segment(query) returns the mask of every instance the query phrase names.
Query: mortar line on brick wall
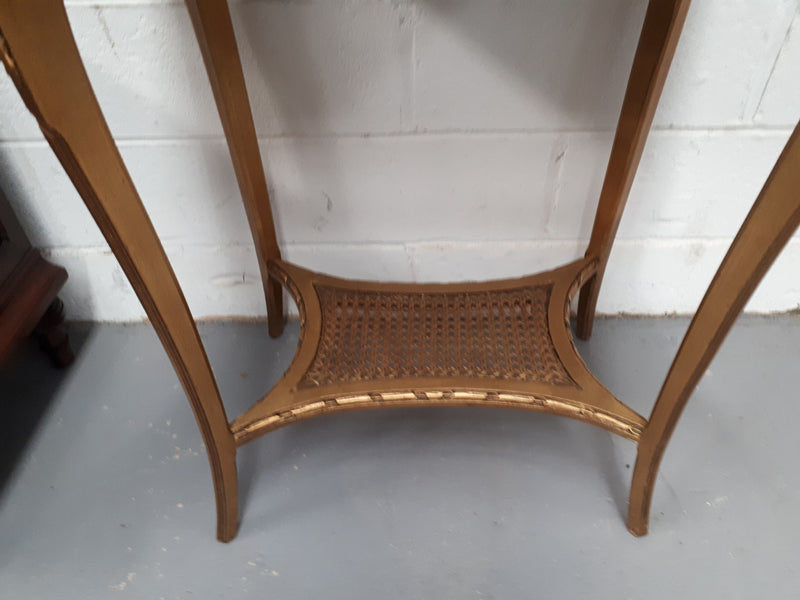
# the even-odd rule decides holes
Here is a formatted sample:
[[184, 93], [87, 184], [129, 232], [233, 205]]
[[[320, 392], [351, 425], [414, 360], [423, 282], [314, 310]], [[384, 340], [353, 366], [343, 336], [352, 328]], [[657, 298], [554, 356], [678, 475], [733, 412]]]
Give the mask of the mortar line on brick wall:
[[796, 20], [800, 14], [800, 6], [799, 4], [795, 12], [789, 23], [782, 41], [771, 66], [769, 73], [763, 86], [754, 110], [750, 116], [750, 121], [755, 121], [760, 109], [771, 81], [783, 52], [791, 35], [792, 30]]
[[543, 226], [545, 233], [550, 234], [552, 230], [552, 226], [557, 214], [560, 201], [565, 158], [568, 150], [567, 135], [559, 135], [555, 140], [552, 147], [551, 154], [543, 186], [544, 196], [547, 200], [547, 206], [544, 226]]
[[419, 266], [417, 260], [417, 254], [413, 250], [412, 244], [404, 244], [403, 251], [404, 251], [411, 275], [411, 281], [415, 282], [419, 282]]
[[783, 134], [790, 135], [794, 129], [794, 125], [765, 125], [743, 124], [734, 124], [732, 125], [723, 125], [711, 127], [703, 126], [683, 126], [679, 127], [667, 126], [653, 126], [650, 132], [663, 133], [669, 133], [673, 132], [679, 134], [704, 133], [714, 134], [715, 133], [740, 133], [748, 135], [763, 135]]
[[[479, 138], [501, 137], [508, 138], [523, 138], [528, 136], [587, 135], [613, 135], [613, 129], [589, 129], [579, 130], [565, 129], [475, 130], [427, 130], [396, 132], [371, 133], [280, 134], [258, 136], [259, 142], [287, 140], [378, 140], [419, 138], [424, 139], [451, 139], [460, 137]], [[790, 135], [794, 128], [787, 126], [766, 126], [732, 125], [713, 127], [683, 127], [657, 126], [652, 128], [652, 133], [679, 135], [737, 133], [748, 136], [777, 135]], [[174, 136], [141, 138], [129, 137], [116, 137], [118, 147], [151, 146], [191, 143], [225, 143], [225, 138], [221, 135], [211, 136]], [[48, 146], [44, 138], [19, 138], [0, 140], [0, 147], [19, 148], [30, 147], [35, 148]]]
[[[495, 137], [522, 137], [534, 135], [579, 135], [614, 134], [614, 128], [571, 129], [535, 128], [500, 129], [458, 128], [460, 129], [423, 129], [404, 131], [391, 131], [374, 133], [354, 132], [308, 134], [304, 133], [287, 133], [258, 136], [259, 141], [266, 141], [286, 139], [365, 139], [420, 138]], [[741, 125], [699, 126], [654, 126], [651, 131], [661, 133], [741, 133], [751, 135], [783, 133], [791, 134], [795, 125], [757, 125], [743, 124]], [[212, 136], [188, 136], [184, 138], [173, 138], [176, 139], [212, 139]], [[215, 140], [224, 141], [224, 136], [213, 136]]]
[[[431, 246], [477, 248], [488, 246], [512, 246], [554, 248], [581, 247], [588, 243], [588, 238], [578, 239], [572, 238], [534, 240], [528, 239], [514, 239], [482, 241], [442, 240], [428, 240], [411, 242], [407, 244], [409, 248], [426, 247]], [[615, 246], [634, 245], [647, 245], [669, 247], [687, 245], [729, 245], [736, 232], [733, 231], [728, 235], [701, 237], [616, 237]], [[800, 244], [800, 233], [790, 240], [790, 244]]]
[[[489, 246], [512, 246], [553, 249], [562, 248], [583, 248], [589, 239], [523, 240], [510, 240], [473, 241], [453, 240], [427, 240], [403, 243], [399, 242], [363, 242], [359, 243], [345, 242], [306, 242], [284, 243], [283, 247], [289, 251], [316, 249], [332, 249], [374, 251], [378, 249], [396, 250], [405, 252], [411, 258], [415, 252], [426, 248], [438, 246], [445, 248], [477, 248]], [[638, 246], [671, 247], [688, 246], [701, 244], [706, 246], [729, 245], [734, 233], [729, 236], [678, 238], [618, 238], [614, 246]], [[163, 246], [169, 255], [199, 250], [210, 252], [232, 251], [237, 252], [254, 252], [254, 245], [245, 243], [213, 244], [167, 243]], [[107, 246], [91, 246], [57, 246], [40, 248], [46, 256], [88, 256], [113, 255]], [[800, 238], [796, 237], [790, 240], [789, 245], [800, 245]]]
[[410, 5], [411, 24], [411, 63], [410, 94], [410, 127], [415, 130], [418, 126], [417, 119], [417, 108], [416, 104], [417, 92], [417, 73], [418, 69], [417, 46], [417, 30], [419, 19], [418, 5], [413, 1]]

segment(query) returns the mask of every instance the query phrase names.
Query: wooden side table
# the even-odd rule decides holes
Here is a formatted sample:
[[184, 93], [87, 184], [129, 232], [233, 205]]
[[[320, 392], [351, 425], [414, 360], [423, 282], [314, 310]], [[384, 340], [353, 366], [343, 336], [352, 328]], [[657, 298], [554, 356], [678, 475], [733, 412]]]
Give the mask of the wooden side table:
[[1, 189], [0, 192], [0, 364], [6, 359], [20, 340], [35, 332], [43, 348], [56, 366], [64, 367], [74, 360], [67, 336], [59, 326], [63, 320], [63, 303], [56, 296], [68, 278], [66, 270], [45, 260], [39, 251], [31, 246]]
[[298, 354], [281, 380], [246, 412], [229, 421], [198, 332], [173, 271], [109, 131], [81, 61], [64, 8], [53, 0], [46, 11], [27, 0], [6, 0], [0, 4], [0, 56], [19, 91], [104, 234], [143, 305], [174, 366], [193, 409], [208, 452], [216, 493], [218, 539], [229, 542], [236, 534], [238, 522], [236, 448], [279, 427], [318, 415], [365, 408], [467, 405], [531, 410], [570, 417], [605, 429], [637, 443], [638, 453], [631, 489], [628, 528], [635, 536], [647, 533], [650, 499], [662, 455], [688, 398], [750, 294], [800, 222], [800, 127], [795, 131], [711, 285], [675, 359], [649, 419], [620, 401], [591, 374], [574, 347], [569, 316], [571, 298], [580, 291], [576, 334], [590, 337], [599, 286], [689, 4], [688, 0], [650, 0], [628, 82], [589, 246], [582, 258], [554, 270], [512, 280], [457, 284], [414, 284], [348, 281], [312, 272], [282, 260], [232, 23], [225, 0], [190, 0], [186, 1], [209, 75], [253, 235], [261, 269], [271, 336], [280, 335], [283, 327], [282, 284], [294, 295], [302, 318]]

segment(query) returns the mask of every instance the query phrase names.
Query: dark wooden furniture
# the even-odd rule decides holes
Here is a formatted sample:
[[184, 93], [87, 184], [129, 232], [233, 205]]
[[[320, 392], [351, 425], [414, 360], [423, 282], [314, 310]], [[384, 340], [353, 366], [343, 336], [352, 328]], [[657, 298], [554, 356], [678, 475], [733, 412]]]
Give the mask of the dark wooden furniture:
[[569, 315], [570, 299], [581, 290], [577, 335], [589, 337], [602, 275], [688, 7], [688, 0], [650, 0], [624, 99], [589, 246], [583, 258], [555, 270], [518, 279], [483, 283], [423, 285], [348, 281], [314, 273], [282, 260], [275, 234], [269, 200], [234, 33], [225, 0], [186, 0], [216, 99], [258, 253], [269, 316], [269, 334], [279, 336], [283, 326], [280, 286], [286, 286], [297, 302], [301, 315], [301, 339], [295, 359], [279, 383], [251, 408], [229, 422], [197, 330], [173, 272], [111, 136], [80, 59], [63, 6], [54, 0], [32, 6], [29, 0], [8, 0], [0, 5], [0, 48], [6, 68], [108, 241], [143, 304], [183, 384], [208, 450], [217, 500], [217, 535], [222, 542], [232, 540], [237, 530], [236, 448], [278, 427], [320, 414], [357, 409], [397, 406], [468, 405], [506, 407], [551, 413], [586, 421], [638, 443], [639, 452], [632, 484], [628, 528], [636, 535], [646, 534], [650, 499], [659, 462], [685, 402], [754, 287], [800, 220], [800, 145], [796, 131], [715, 278], [680, 349], [649, 420], [619, 401], [589, 372], [572, 343]]
[[40, 252], [31, 246], [1, 189], [0, 192], [0, 364], [6, 359], [20, 340], [35, 332], [42, 346], [56, 366], [67, 366], [74, 358], [66, 335], [59, 327], [63, 319], [63, 304], [56, 296], [67, 279], [67, 270], [49, 263], [41, 256]]

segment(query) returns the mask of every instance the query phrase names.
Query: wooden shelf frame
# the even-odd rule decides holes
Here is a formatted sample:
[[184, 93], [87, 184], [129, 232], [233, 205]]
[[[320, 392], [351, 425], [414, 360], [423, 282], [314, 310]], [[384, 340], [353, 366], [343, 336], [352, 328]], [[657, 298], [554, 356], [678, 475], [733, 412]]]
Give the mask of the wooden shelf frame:
[[[177, 280], [105, 122], [76, 48], [64, 7], [59, 0], [7, 0], [0, 4], [0, 57], [23, 98], [99, 226], [142, 303], [184, 387], [208, 451], [216, 495], [218, 540], [231, 541], [238, 528], [236, 448], [282, 425], [328, 412], [388, 406], [475, 405], [529, 409], [572, 417], [606, 429], [637, 443], [639, 451], [632, 483], [628, 527], [636, 536], [646, 533], [650, 500], [660, 459], [686, 401], [750, 294], [800, 221], [800, 134], [794, 133], [715, 278], [685, 338], [648, 420], [619, 401], [592, 376], [574, 348], [568, 316], [571, 297], [581, 290], [576, 334], [589, 338], [599, 289], [611, 248], [686, 15], [689, 0], [653, 0], [649, 2], [622, 107], [590, 242], [584, 258], [549, 272], [513, 280], [476, 284], [395, 284], [346, 281], [311, 272], [282, 261], [232, 23], [225, 0], [186, 0], [218, 107], [257, 250], [268, 312], [270, 335], [279, 336], [283, 327], [282, 284], [294, 295], [302, 315], [301, 341], [294, 361], [279, 383], [248, 411], [229, 422], [201, 340]], [[406, 314], [402, 302], [426, 306], [431, 297], [455, 298], [464, 303], [457, 339], [478, 357], [487, 331], [508, 331], [509, 311], [526, 310], [536, 302], [543, 315], [524, 343], [506, 333], [505, 346], [525, 355], [524, 366], [498, 367], [498, 359], [484, 360], [482, 377], [455, 361], [441, 366], [442, 372], [393, 375], [375, 371], [355, 376], [321, 350], [334, 318], [330, 299], [338, 293], [366, 306], [377, 296], [391, 297], [375, 322], [401, 322]], [[399, 357], [387, 348], [396, 333], [376, 332], [377, 359], [395, 369]], [[435, 305], [430, 322], [451, 320]], [[429, 334], [403, 330], [419, 344]], [[543, 371], [533, 357], [549, 365], [550, 374], [537, 379]], [[311, 376], [318, 371], [328, 373], [323, 383]]]
[[[589, 371], [573, 344], [569, 319], [571, 302], [578, 289], [596, 272], [596, 261], [581, 259], [558, 269], [522, 278], [480, 283], [428, 284], [381, 283], [345, 280], [315, 273], [284, 262], [271, 263], [271, 275], [283, 282], [295, 298], [301, 314], [301, 338], [295, 358], [283, 377], [261, 400], [231, 423], [234, 436], [239, 445], [288, 423], [324, 413], [391, 406], [495, 406], [532, 410], [571, 417], [603, 428], [634, 441], [640, 437], [647, 420], [614, 397]], [[354, 345], [369, 344], [380, 351], [357, 362], [343, 347], [342, 338], [351, 332], [334, 332], [330, 345], [340, 347], [334, 356], [320, 354], [324, 326], [334, 321], [332, 301], [322, 301], [321, 289], [340, 291], [350, 299], [352, 313], [362, 312], [361, 320], [344, 318], [353, 325]], [[531, 365], [508, 369], [509, 360], [494, 356], [491, 367], [480, 365], [486, 331], [502, 333], [491, 336], [493, 350], [515, 353], [520, 363], [526, 358]], [[472, 359], [466, 368], [456, 356], [431, 356], [426, 360], [412, 360], [408, 339], [429, 340], [410, 346], [418, 352], [439, 345]], [[526, 324], [541, 314], [542, 325], [535, 328], [538, 335], [506, 336], [502, 332], [516, 326], [517, 316], [527, 312], [530, 317]], [[352, 375], [354, 361], [360, 366], [371, 359], [385, 365], [394, 362], [393, 369], [360, 368], [360, 374]], [[403, 331], [388, 335], [389, 323], [409, 323]], [[307, 375], [312, 370], [330, 373], [322, 383]], [[443, 316], [451, 314], [453, 335], [447, 336]], [[402, 304], [404, 298], [412, 298], [416, 318], [409, 318], [409, 307]], [[536, 357], [548, 355], [540, 369], [532, 368]], [[542, 299], [540, 307], [529, 299], [538, 290]], [[442, 310], [425, 312], [425, 305], [441, 304]], [[559, 372], [555, 382], [547, 374], [548, 368]], [[429, 323], [426, 333], [420, 330], [420, 321]], [[365, 312], [375, 313], [367, 325]], [[423, 368], [421, 363], [437, 365], [435, 369]]]

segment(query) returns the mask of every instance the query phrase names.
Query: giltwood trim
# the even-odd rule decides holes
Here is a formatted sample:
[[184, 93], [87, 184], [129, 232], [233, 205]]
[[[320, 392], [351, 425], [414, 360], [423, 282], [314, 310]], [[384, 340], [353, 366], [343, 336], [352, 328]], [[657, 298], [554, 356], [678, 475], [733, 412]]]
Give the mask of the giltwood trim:
[[640, 160], [658, 103], [681, 32], [689, 6], [690, 0], [650, 0], [634, 59], [599, 200], [592, 232], [586, 255], [598, 259], [597, 273], [580, 292], [576, 329], [577, 336], [587, 340], [591, 335], [599, 291], [613, 243]]
[[414, 387], [413, 391], [399, 392], [376, 392], [341, 395], [320, 395], [313, 401], [239, 425], [234, 434], [237, 445], [241, 446], [269, 432], [289, 424], [324, 414], [375, 408], [410, 407], [474, 406], [528, 410], [571, 418], [591, 424], [630, 440], [637, 442], [642, 432], [644, 419], [631, 420], [601, 409], [581, 403], [570, 398], [517, 392], [506, 392], [494, 390], [481, 390], [474, 386], [466, 389], [428, 389], [425, 385]]
[[663, 454], [688, 399], [756, 287], [800, 223], [800, 124], [799, 122], [714, 277], [687, 331], [666, 378], [640, 441], [632, 482], [628, 521], [628, 529], [636, 535], [646, 535], [653, 488]]

